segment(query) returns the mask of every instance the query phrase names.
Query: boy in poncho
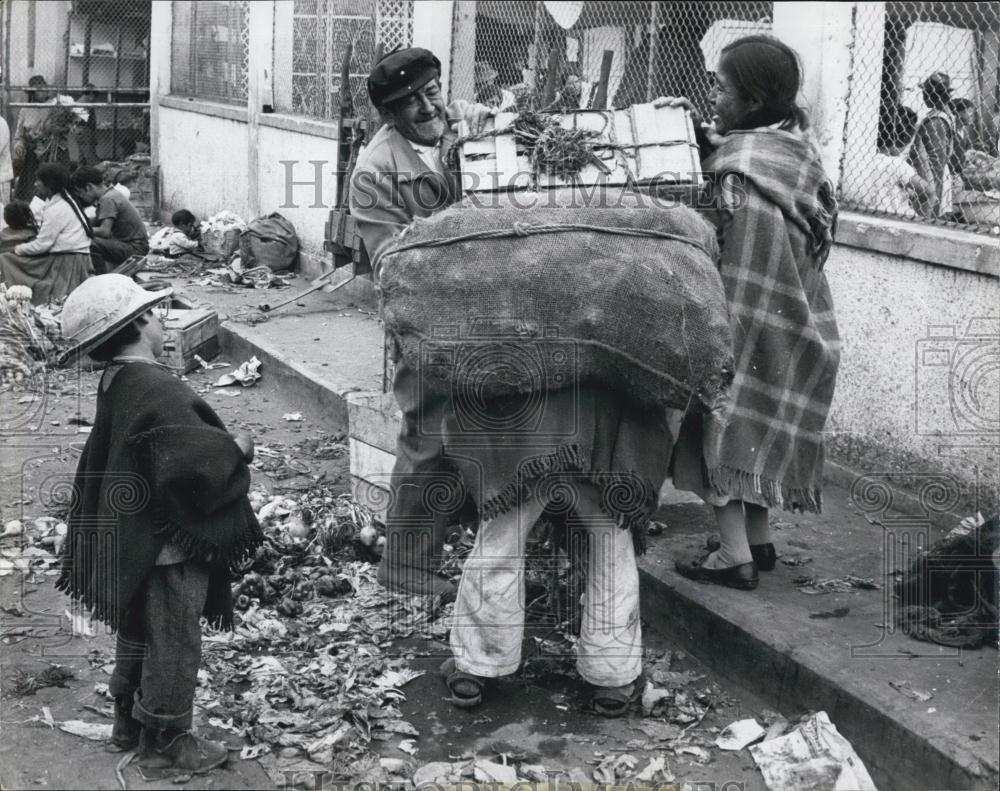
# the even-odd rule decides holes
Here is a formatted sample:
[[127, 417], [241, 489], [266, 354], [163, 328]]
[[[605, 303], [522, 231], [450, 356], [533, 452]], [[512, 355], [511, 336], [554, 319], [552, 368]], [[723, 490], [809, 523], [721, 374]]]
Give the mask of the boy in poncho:
[[250, 478], [247, 460], [253, 453], [249, 435], [231, 436], [211, 408], [156, 360], [163, 347], [163, 329], [151, 306], [165, 298], [163, 292], [149, 293], [122, 275], [108, 274], [91, 278], [69, 295], [62, 313], [63, 335], [74, 345], [64, 356], [64, 362], [85, 353], [108, 364], [99, 384], [95, 422], [79, 462], [57, 586], [118, 631], [115, 668], [109, 685], [116, 704], [111, 749], [139, 749], [137, 762], [146, 777], [205, 772], [226, 762], [226, 746], [196, 737], [190, 731], [201, 648], [200, 617], [224, 629], [232, 624], [230, 569], [259, 546], [263, 537], [247, 497]]

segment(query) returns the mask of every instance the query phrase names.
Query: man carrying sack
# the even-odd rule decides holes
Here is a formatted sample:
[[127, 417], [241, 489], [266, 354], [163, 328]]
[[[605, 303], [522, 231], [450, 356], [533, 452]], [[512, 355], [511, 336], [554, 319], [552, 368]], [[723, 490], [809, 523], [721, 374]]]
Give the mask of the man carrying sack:
[[[485, 106], [458, 100], [446, 106], [440, 79], [441, 62], [428, 49], [409, 48], [385, 55], [372, 69], [367, 84], [369, 95], [384, 124], [360, 155], [350, 185], [350, 210], [373, 263], [376, 284], [381, 270], [380, 255], [403, 229], [418, 218], [427, 218], [461, 198], [459, 177], [446, 166], [449, 151], [457, 137], [450, 125], [464, 119], [475, 134], [494, 111]], [[379, 571], [379, 581], [389, 589], [405, 593], [454, 595], [454, 585], [434, 573], [432, 558], [446, 540], [449, 526], [474, 515], [475, 506], [464, 494], [460, 478], [442, 457], [442, 422], [450, 410], [449, 399], [424, 387], [419, 370], [402, 360], [398, 348], [394, 348], [394, 393], [403, 417], [390, 484], [393, 493], [387, 516], [387, 546]]]

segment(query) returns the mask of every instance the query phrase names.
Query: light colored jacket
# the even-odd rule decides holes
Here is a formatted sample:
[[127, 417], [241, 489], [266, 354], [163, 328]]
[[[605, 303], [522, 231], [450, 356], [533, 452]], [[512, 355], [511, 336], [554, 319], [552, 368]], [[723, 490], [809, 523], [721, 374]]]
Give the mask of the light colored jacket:
[[[349, 198], [350, 210], [371, 260], [377, 281], [379, 269], [379, 257], [390, 244], [395, 236], [415, 219], [428, 217], [452, 204], [461, 197], [459, 177], [454, 172], [443, 175], [431, 169], [405, 137], [394, 128], [384, 125], [359, 155], [351, 180]], [[441, 157], [445, 164], [456, 135], [449, 129], [440, 143]], [[456, 102], [448, 107], [449, 122], [461, 118], [467, 102]]]
[[0, 116], [0, 187], [8, 182], [12, 181], [14, 177], [11, 150], [11, 136], [9, 127], [5, 119]]
[[38, 236], [33, 240], [15, 247], [14, 252], [19, 255], [36, 256], [58, 253], [90, 253], [90, 240], [79, 217], [67, 201], [60, 195], [55, 195], [45, 202]]

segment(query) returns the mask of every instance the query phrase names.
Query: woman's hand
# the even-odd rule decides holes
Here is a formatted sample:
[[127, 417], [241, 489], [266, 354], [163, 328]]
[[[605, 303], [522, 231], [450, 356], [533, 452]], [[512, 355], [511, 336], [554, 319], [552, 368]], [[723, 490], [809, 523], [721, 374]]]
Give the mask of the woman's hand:
[[674, 107], [684, 107], [690, 114], [692, 123], [703, 132], [710, 145], [717, 148], [722, 142], [724, 137], [716, 132], [714, 124], [705, 122], [698, 111], [687, 97], [660, 97], [653, 101], [654, 108], [660, 108], [665, 106]]
[[249, 463], [254, 459], [254, 443], [251, 435], [248, 431], [240, 430], [232, 433], [234, 441], [241, 451], [245, 460]]
[[666, 106], [673, 107], [682, 107], [689, 111], [693, 124], [700, 126], [704, 126], [703, 120], [699, 112], [688, 98], [684, 97], [672, 97], [669, 96], [656, 98], [653, 102], [654, 108], [661, 108]]

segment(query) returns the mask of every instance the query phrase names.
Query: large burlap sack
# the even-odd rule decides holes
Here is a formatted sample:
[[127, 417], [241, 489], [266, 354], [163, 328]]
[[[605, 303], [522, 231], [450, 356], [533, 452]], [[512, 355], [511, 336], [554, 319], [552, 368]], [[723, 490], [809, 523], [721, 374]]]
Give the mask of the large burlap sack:
[[685, 409], [698, 402], [712, 410], [725, 400], [733, 369], [731, 333], [723, 287], [715, 262], [718, 252], [714, 229], [692, 209], [655, 203], [653, 198], [610, 191], [591, 195], [584, 206], [579, 194], [569, 191], [538, 194], [532, 199], [524, 193], [475, 197], [410, 226], [381, 258], [380, 290], [385, 327], [397, 338], [403, 355], [434, 388], [475, 403], [498, 397], [566, 388], [585, 381], [608, 387], [641, 404]]
[[257, 218], [249, 223], [246, 230], [240, 235], [239, 248], [244, 267], [267, 266], [273, 271], [284, 271], [290, 269], [296, 261], [299, 250], [299, 242], [293, 224], [279, 213], [273, 213], [267, 216]]

